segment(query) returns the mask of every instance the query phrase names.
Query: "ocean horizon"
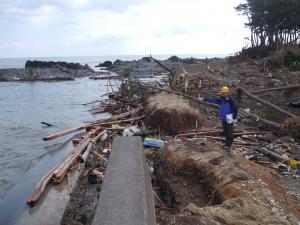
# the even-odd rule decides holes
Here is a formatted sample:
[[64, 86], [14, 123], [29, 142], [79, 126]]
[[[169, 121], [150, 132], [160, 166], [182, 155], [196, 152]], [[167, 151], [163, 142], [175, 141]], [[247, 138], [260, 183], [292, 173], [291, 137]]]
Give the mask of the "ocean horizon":
[[[109, 60], [113, 62], [118, 59], [125, 61], [137, 60], [150, 55], [108, 55], [106, 56], [69, 56], [47, 57], [26, 57], [4, 58], [0, 58], [0, 69], [15, 68], [24, 68], [27, 60], [53, 61], [61, 61], [84, 64], [88, 64], [92, 68], [93, 68], [100, 63], [102, 63], [107, 60]], [[163, 54], [159, 55], [151, 55], [159, 60], [163, 60], [167, 59], [172, 56], [175, 55], [181, 58], [188, 58], [192, 57], [197, 58], [215, 58], [213, 57], [223, 58], [229, 56], [229, 54]]]

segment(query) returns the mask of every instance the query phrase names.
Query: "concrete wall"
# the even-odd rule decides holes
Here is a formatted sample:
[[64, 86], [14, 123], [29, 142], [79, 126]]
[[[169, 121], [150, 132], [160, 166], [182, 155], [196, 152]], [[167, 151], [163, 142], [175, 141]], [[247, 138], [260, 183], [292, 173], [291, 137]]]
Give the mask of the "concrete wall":
[[103, 184], [93, 224], [94, 225], [149, 225], [156, 224], [156, 220], [153, 195], [150, 179], [148, 167], [145, 160], [144, 152], [142, 142], [140, 137], [116, 137], [113, 143], [112, 152], [109, 159], [108, 165]]

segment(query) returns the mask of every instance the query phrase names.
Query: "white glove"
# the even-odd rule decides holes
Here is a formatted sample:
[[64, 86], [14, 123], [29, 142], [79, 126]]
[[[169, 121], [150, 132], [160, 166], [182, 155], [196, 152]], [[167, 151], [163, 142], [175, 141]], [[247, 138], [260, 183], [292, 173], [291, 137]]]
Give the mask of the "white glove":
[[198, 96], [198, 100], [203, 101], [204, 99], [205, 98], [199, 97]]

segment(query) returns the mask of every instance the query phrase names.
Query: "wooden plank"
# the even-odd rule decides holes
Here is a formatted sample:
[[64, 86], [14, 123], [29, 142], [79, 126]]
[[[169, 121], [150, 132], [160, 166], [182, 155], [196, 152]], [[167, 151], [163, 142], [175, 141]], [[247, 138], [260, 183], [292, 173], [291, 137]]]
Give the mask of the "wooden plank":
[[49, 136], [43, 138], [44, 141], [47, 141], [55, 139], [69, 134], [82, 130], [86, 128], [85, 126], [81, 126], [81, 127], [72, 128], [68, 130], [63, 131]]

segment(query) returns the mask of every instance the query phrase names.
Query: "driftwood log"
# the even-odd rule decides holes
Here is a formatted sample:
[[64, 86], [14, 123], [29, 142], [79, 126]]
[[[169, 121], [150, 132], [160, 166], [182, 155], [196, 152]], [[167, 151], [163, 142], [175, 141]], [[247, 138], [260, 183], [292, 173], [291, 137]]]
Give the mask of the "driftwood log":
[[258, 67], [261, 67], [262, 69], [263, 65], [257, 63], [253, 60], [244, 55], [242, 56], [249, 62], [254, 65]]
[[268, 92], [279, 91], [288, 90], [300, 88], [300, 85], [294, 85], [292, 86], [286, 86], [274, 88], [263, 89], [255, 91], [252, 91], [251, 94], [258, 94]]
[[50, 127], [53, 126], [55, 126], [51, 124], [46, 122], [42, 122], [40, 123]]
[[57, 167], [53, 173], [53, 175], [52, 179], [54, 183], [58, 183], [63, 179], [71, 165], [73, 164], [84, 151], [92, 140], [93, 140], [92, 137], [93, 136], [101, 131], [102, 128], [97, 128], [89, 132], [84, 136], [82, 140], [74, 149], [71, 154], [67, 156], [63, 162]]
[[290, 159], [288, 158], [283, 157], [275, 153], [270, 151], [265, 148], [256, 148], [256, 152], [257, 151], [265, 155], [270, 156], [282, 161], [289, 162]]
[[86, 126], [80, 126], [82, 127], [78, 127], [63, 131], [49, 136], [43, 138], [44, 141], [47, 141], [55, 139], [69, 134], [82, 130], [86, 128]]
[[[218, 130], [214, 131], [197, 131], [193, 133], [194, 132], [186, 133], [179, 134], [176, 136], [180, 137], [183, 137], [195, 135], [206, 135], [219, 134], [223, 133], [223, 130]], [[235, 131], [237, 132], [233, 132], [234, 137], [235, 136], [250, 135], [252, 135], [258, 134], [261, 133], [256, 131], [246, 132], [241, 132]]]
[[279, 123], [272, 121], [262, 118], [259, 116], [255, 114], [249, 113], [246, 115], [251, 118], [252, 119], [253, 119], [257, 122], [261, 121], [262, 123], [267, 125], [273, 128], [279, 129], [282, 126]]
[[139, 107], [135, 109], [128, 112], [122, 113], [118, 115], [113, 116], [109, 118], [105, 119], [98, 120], [94, 123], [92, 124], [97, 125], [102, 122], [113, 121], [123, 118], [125, 118], [125, 117], [134, 115], [142, 111], [143, 109], [143, 107]]
[[106, 124], [107, 126], [107, 122], [111, 122], [111, 124], [117, 123], [120, 122], [128, 122], [133, 121], [139, 119], [139, 117], [130, 119], [129, 120], [117, 121], [117, 120], [128, 116], [137, 114], [138, 113], [143, 110], [143, 106], [138, 108], [131, 111], [114, 116], [113, 116], [109, 118], [98, 120], [95, 122], [91, 123], [78, 127], [63, 131], [49, 136], [43, 138], [44, 141], [47, 141], [55, 139], [72, 133], [88, 128], [92, 128], [98, 126], [102, 124]]
[[[57, 174], [64, 174], [64, 176], [72, 164], [70, 160], [70, 157], [74, 158], [72, 162], [76, 162], [74, 160], [81, 156], [84, 160], [86, 159], [88, 155], [91, 150], [94, 143], [96, 143], [99, 138], [106, 133], [106, 129], [100, 133], [94, 138], [92, 140], [91, 136], [96, 134], [102, 129], [100, 128], [98, 129], [93, 130], [87, 134], [80, 144], [82, 150], [83, 146], [87, 147], [85, 152], [82, 155], [82, 151], [79, 151], [79, 147], [74, 149], [74, 150], [64, 161], [59, 164], [40, 180], [35, 189], [27, 198], [27, 201], [26, 199], [28, 205], [33, 206], [38, 200], [41, 196], [45, 190], [46, 187], [53, 179], [54, 178], [56, 182], [63, 179], [61, 177], [58, 181], [54, 175]], [[77, 156], [74, 155], [77, 154]], [[69, 165], [69, 167], [66, 166]]]
[[32, 206], [36, 203], [43, 193], [46, 187], [51, 181], [53, 174], [54, 170], [60, 165], [57, 165], [56, 167], [51, 170], [48, 174], [43, 177], [42, 178], [36, 186], [33, 192], [28, 196], [26, 201], [28, 205]]
[[246, 95], [250, 98], [260, 103], [270, 107], [271, 108], [286, 115], [290, 117], [296, 117], [296, 115], [294, 115], [294, 114], [287, 111], [271, 103], [256, 96], [247, 91], [245, 88], [241, 87], [238, 90], [245, 94]]

